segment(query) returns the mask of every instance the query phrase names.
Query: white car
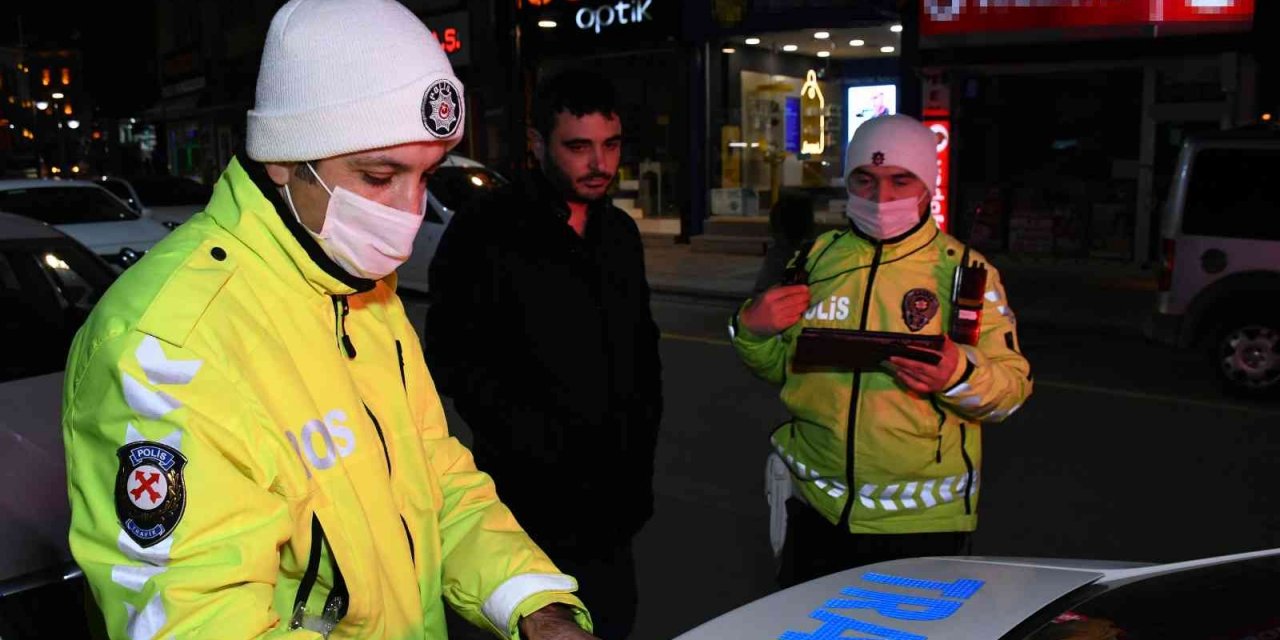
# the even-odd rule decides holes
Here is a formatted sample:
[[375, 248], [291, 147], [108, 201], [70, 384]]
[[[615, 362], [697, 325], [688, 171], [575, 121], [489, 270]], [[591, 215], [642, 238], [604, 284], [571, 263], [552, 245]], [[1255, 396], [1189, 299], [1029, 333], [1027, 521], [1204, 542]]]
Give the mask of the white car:
[[101, 176], [94, 181], [111, 192], [144, 217], [149, 217], [171, 228], [178, 226], [206, 207], [212, 196], [212, 188], [189, 178], [172, 176], [139, 176], [127, 179], [115, 176]]
[[883, 562], [840, 572], [780, 591], [730, 612], [678, 636], [676, 640], [774, 639], [781, 640], [833, 640], [847, 638], [879, 638], [895, 640], [1063, 640], [1273, 638], [1280, 636], [1280, 603], [1276, 585], [1280, 583], [1280, 552], [1280, 548], [1176, 563], [1156, 564], [1080, 560], [985, 557], [930, 557]]
[[1204, 347], [1208, 363], [1227, 390], [1243, 395], [1280, 397], [1280, 195], [1270, 183], [1280, 172], [1280, 127], [1262, 127], [1202, 134], [1189, 138], [1183, 145], [1164, 210], [1163, 227], [1163, 261], [1157, 307], [1144, 328], [1148, 338], [1178, 347]]
[[456, 212], [466, 207], [476, 196], [496, 190], [509, 183], [506, 179], [482, 164], [461, 156], [450, 154], [428, 181], [428, 203], [425, 220], [416, 238], [410, 259], [397, 270], [399, 288], [425, 293], [429, 290], [429, 269], [439, 244], [440, 240]]
[[103, 188], [89, 181], [71, 180], [20, 179], [16, 180], [0, 180], [0, 211], [19, 215], [46, 223], [78, 241], [121, 271], [135, 262], [157, 242], [169, 233], [170, 229], [161, 223], [143, 216], [129, 208], [124, 202]]
[[60, 419], [63, 371], [70, 343], [92, 308], [116, 276], [109, 266], [86, 248], [50, 226], [23, 217], [0, 213], [0, 309], [0, 332], [20, 338], [22, 347], [10, 349], [0, 361], [0, 466], [0, 477], [6, 489], [0, 492], [0, 638], [89, 637], [84, 611], [85, 587], [71, 555], [67, 536], [70, 514]]

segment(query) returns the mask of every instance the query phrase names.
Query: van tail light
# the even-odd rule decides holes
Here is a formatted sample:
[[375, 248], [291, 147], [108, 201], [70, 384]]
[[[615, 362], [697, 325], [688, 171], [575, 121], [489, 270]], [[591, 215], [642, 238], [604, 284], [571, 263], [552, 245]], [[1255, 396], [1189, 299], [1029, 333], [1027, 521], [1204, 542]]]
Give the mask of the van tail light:
[[1159, 292], [1168, 292], [1171, 288], [1175, 256], [1175, 240], [1167, 238], [1163, 240], [1162, 249], [1162, 258], [1161, 269], [1159, 275]]

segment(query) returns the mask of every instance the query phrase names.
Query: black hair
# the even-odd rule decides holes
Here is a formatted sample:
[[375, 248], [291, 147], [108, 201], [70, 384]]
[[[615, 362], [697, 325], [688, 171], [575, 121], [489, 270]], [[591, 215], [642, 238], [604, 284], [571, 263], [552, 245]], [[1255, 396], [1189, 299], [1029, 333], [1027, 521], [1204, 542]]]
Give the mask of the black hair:
[[535, 92], [532, 105], [531, 126], [542, 135], [544, 139], [549, 139], [558, 114], [566, 111], [577, 117], [598, 113], [607, 116], [617, 117], [617, 97], [613, 82], [600, 73], [584, 69], [571, 69], [554, 75], [540, 82]]

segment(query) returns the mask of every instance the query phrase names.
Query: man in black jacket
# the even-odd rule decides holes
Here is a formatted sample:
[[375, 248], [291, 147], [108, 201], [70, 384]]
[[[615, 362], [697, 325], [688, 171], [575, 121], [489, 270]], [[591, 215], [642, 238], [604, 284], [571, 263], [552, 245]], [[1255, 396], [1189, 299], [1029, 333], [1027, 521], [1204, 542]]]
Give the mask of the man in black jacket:
[[610, 640], [624, 639], [634, 624], [637, 595], [632, 539], [653, 513], [653, 454], [662, 410], [659, 334], [650, 309], [641, 240], [634, 220], [610, 203], [606, 194], [619, 165], [622, 132], [611, 82], [595, 73], [571, 71], [546, 81], [535, 95], [530, 144], [539, 166], [511, 188], [456, 214], [444, 236], [430, 271], [431, 300], [425, 340], [426, 357], [441, 392], [455, 400], [455, 407], [473, 431], [476, 466], [493, 476], [503, 500], [531, 536], [563, 571], [580, 579], [580, 595], [592, 610], [598, 636]]

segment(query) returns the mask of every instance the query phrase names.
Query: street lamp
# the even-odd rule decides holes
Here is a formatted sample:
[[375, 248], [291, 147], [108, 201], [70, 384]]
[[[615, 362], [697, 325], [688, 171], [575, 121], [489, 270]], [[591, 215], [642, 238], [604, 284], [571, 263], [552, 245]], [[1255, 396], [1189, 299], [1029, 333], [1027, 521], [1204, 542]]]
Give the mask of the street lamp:
[[48, 108], [49, 104], [47, 101], [38, 101], [34, 103], [37, 110], [42, 111]]
[[60, 92], [56, 92], [51, 94], [51, 97], [56, 100], [60, 100], [64, 98], [66, 96], [62, 93]]
[[68, 128], [73, 129], [78, 129], [81, 123], [77, 120], [71, 119], [73, 120], [68, 120], [66, 124]]

